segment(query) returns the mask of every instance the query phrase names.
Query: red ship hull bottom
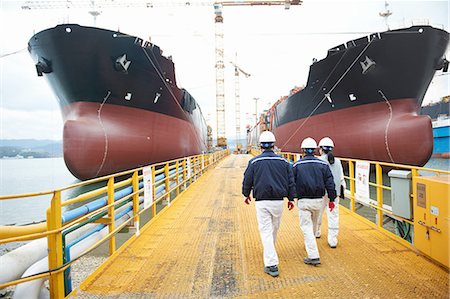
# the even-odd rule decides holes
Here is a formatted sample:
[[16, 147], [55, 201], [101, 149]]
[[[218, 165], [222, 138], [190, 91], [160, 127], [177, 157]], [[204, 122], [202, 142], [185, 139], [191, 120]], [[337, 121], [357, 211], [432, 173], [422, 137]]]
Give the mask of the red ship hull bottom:
[[166, 115], [134, 108], [106, 104], [102, 106], [98, 103], [84, 102], [77, 102], [65, 108], [63, 138], [65, 163], [72, 174], [79, 179], [84, 180], [139, 167], [158, 162], [199, 154], [206, 149], [193, 124], [183, 120]]
[[332, 138], [335, 144], [334, 155], [341, 157], [419, 166], [425, 165], [432, 155], [433, 147], [433, 136], [431, 120], [428, 116], [417, 116], [417, 101], [413, 99], [398, 99], [393, 101], [363, 105], [313, 116], [307, 119], [300, 119], [283, 125], [273, 130], [277, 140], [276, 146], [287, 152], [300, 152], [301, 141], [306, 137], [313, 137], [317, 141], [326, 136]]

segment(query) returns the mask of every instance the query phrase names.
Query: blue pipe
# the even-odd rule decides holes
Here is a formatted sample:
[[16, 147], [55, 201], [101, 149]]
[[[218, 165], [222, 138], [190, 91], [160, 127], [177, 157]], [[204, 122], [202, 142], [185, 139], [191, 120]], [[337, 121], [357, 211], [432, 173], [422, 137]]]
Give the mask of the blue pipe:
[[[93, 201], [82, 206], [69, 211], [64, 212], [62, 218], [62, 222], [63, 224], [67, 222], [89, 213], [107, 205], [108, 199], [109, 197], [105, 196], [101, 198]], [[132, 185], [119, 191], [114, 193], [114, 201], [120, 200], [122, 198], [132, 193], [133, 191]], [[143, 182], [140, 182], [138, 186], [140, 190], [143, 186]]]
[[[161, 173], [155, 176], [155, 182], [157, 182], [165, 178], [165, 173]], [[176, 173], [176, 169], [173, 169], [169, 171], [169, 176], [174, 175], [172, 174]], [[180, 172], [184, 169], [181, 167], [179, 167], [179, 170]]]

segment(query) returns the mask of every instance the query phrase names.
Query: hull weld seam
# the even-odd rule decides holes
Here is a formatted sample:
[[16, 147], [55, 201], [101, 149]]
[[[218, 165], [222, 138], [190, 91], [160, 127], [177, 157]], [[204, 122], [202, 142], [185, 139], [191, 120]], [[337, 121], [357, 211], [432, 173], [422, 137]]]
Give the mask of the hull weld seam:
[[100, 172], [102, 169], [106, 160], [108, 149], [108, 137], [104, 126], [101, 117], [101, 111], [103, 107], [103, 106], [111, 94], [111, 91], [108, 91], [108, 92], [100, 106], [98, 112], [98, 117], [100, 125], [102, 128], [104, 135], [105, 141], [105, 145], [103, 158], [101, 163], [99, 167], [95, 176], [97, 177]]
[[389, 117], [388, 121], [386, 125], [385, 132], [385, 144], [388, 155], [392, 163], [395, 163], [390, 151], [388, 141], [388, 132], [393, 113], [392, 107], [390, 103], [384, 94], [381, 90], [378, 90], [378, 91], [387, 104], [389, 109]]

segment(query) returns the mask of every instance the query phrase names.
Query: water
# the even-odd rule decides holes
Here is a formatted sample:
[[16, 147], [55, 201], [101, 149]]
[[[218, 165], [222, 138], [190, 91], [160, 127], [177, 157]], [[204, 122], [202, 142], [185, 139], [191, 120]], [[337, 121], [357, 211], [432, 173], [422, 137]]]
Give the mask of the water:
[[[47, 191], [73, 184], [79, 182], [68, 170], [64, 162], [63, 158], [43, 158], [41, 159], [0, 159], [0, 196], [5, 195], [31, 193]], [[0, 225], [11, 224], [22, 224], [41, 221], [45, 219], [45, 214], [51, 199], [51, 195], [28, 198], [22, 198], [0, 201]]]

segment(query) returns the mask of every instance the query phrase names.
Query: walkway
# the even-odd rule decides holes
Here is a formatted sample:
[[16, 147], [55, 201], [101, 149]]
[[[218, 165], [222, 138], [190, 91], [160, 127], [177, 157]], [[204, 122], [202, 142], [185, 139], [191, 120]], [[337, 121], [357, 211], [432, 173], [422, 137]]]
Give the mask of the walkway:
[[404, 245], [390, 238], [345, 209], [341, 209], [341, 228], [339, 246], [335, 249], [328, 248], [324, 223], [322, 237], [318, 242], [322, 264], [317, 267], [305, 265], [303, 261], [305, 254], [302, 234], [299, 228], [297, 211], [285, 209], [277, 243], [277, 249], [280, 260], [280, 276], [274, 279], [263, 272], [262, 250], [257, 226], [254, 203], [250, 206], [245, 206], [241, 192], [242, 175], [251, 156], [245, 155], [231, 155], [208, 172], [179, 197], [167, 211], [163, 214], [126, 248], [109, 260], [86, 280], [78, 291], [77, 298], [215, 298], [221, 297], [280, 298], [338, 297], [343, 298], [449, 298], [449, 273], [430, 262]]

